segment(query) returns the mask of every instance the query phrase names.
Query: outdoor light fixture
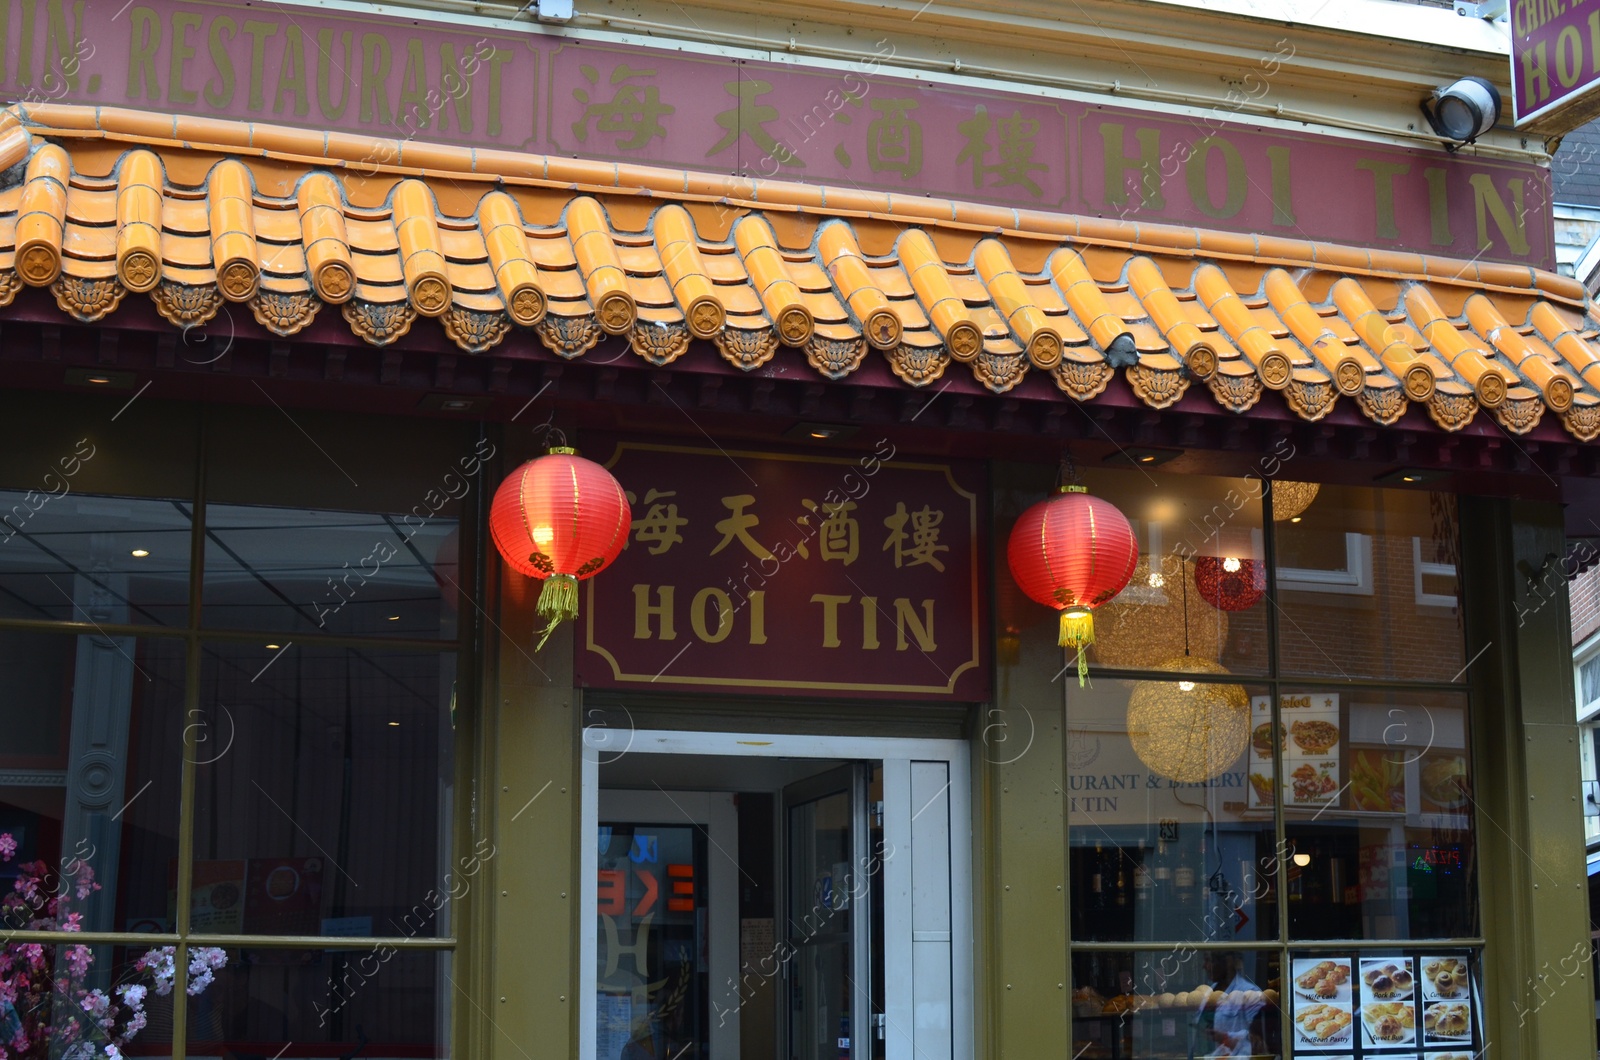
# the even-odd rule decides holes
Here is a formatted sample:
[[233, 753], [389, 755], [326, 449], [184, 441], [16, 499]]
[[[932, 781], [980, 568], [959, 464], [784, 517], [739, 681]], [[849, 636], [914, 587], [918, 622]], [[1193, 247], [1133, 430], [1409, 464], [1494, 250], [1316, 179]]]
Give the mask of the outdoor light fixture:
[[1465, 77], [1434, 93], [1422, 102], [1421, 109], [1436, 134], [1455, 143], [1446, 147], [1450, 150], [1471, 143], [1494, 126], [1500, 117], [1501, 103], [1499, 92], [1492, 83], [1482, 77]]

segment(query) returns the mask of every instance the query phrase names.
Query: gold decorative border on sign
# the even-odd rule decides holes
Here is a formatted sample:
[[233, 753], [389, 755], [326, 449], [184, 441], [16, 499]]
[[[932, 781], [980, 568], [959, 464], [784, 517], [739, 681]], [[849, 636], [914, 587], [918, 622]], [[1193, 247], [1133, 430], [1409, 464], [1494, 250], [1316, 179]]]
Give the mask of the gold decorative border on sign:
[[[962, 674], [980, 665], [981, 615], [979, 590], [978, 495], [964, 488], [956, 479], [950, 465], [897, 461], [892, 457], [879, 463], [893, 463], [897, 469], [942, 473], [953, 492], [967, 501], [969, 512], [969, 547], [970, 657], [948, 674], [946, 686], [928, 685], [871, 684], [859, 682], [793, 681], [656, 675], [624, 673], [616, 658], [595, 640], [595, 594], [593, 578], [586, 581], [584, 649], [605, 659], [611, 668], [613, 681], [633, 683], [810, 690], [919, 693], [952, 695]], [[828, 457], [758, 451], [733, 450], [619, 441], [603, 466], [609, 470], [615, 467], [627, 450], [716, 457], [779, 460], [804, 463], [859, 466], [863, 454], [847, 457]]]

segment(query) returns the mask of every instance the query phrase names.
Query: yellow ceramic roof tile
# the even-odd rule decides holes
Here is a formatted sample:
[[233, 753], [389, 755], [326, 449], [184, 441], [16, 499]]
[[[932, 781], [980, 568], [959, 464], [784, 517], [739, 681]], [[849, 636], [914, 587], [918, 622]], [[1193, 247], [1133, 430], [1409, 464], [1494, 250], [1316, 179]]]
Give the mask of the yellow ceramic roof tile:
[[[1140, 366], [1125, 376], [1137, 397], [1156, 409], [1172, 405], [1197, 376], [1222, 406], [1243, 412], [1274, 387], [1301, 417], [1327, 415], [1326, 382], [1359, 399], [1402, 387], [1445, 430], [1461, 429], [1481, 401], [1510, 429], [1523, 430], [1529, 400], [1550, 408], [1582, 440], [1600, 436], [1598, 311], [1574, 280], [1514, 266], [1228, 233], [762, 181], [731, 189], [725, 178], [581, 159], [565, 159], [55, 104], [26, 104], [0, 113], [0, 163], [27, 163], [21, 183], [0, 191], [0, 268], [37, 287], [66, 274], [144, 288], [167, 319], [181, 324], [206, 285], [251, 306], [262, 325], [289, 336], [305, 326], [321, 301], [344, 302], [342, 317], [367, 341], [384, 345], [416, 325], [404, 312], [440, 315], [445, 334], [465, 351], [481, 354], [519, 325], [564, 356], [583, 355], [599, 330], [618, 337], [650, 363], [665, 363], [702, 338], [742, 369], [765, 363], [775, 337], [831, 380], [853, 372], [870, 342], [905, 382], [923, 386], [954, 356], [996, 393], [1015, 387], [1031, 364]], [[358, 165], [375, 151], [396, 161], [374, 179], [361, 178]], [[1357, 404], [1379, 423], [1394, 422], [1393, 399]], [[65, 310], [88, 320], [109, 311], [57, 299]], [[547, 309], [564, 323], [537, 328]], [[723, 342], [726, 328], [756, 337]]]

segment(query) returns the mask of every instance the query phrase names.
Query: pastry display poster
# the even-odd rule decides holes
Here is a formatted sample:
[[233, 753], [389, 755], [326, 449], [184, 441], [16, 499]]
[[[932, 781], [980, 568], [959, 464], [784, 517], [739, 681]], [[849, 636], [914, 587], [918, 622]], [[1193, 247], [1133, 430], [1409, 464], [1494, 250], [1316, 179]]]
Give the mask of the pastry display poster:
[[[1340, 792], [1343, 737], [1337, 693], [1318, 692], [1280, 695], [1281, 731], [1276, 735], [1281, 754], [1285, 806], [1324, 806], [1334, 801]], [[1268, 809], [1272, 807], [1270, 774], [1273, 739], [1270, 697], [1252, 697], [1251, 785], [1250, 800], [1251, 809]]]
[[1292, 960], [1292, 1056], [1332, 1060], [1358, 1060], [1369, 1057], [1399, 1060], [1474, 1060], [1482, 1053], [1481, 1003], [1472, 966], [1472, 955], [1468, 952], [1391, 954], [1359, 953], [1298, 956]]

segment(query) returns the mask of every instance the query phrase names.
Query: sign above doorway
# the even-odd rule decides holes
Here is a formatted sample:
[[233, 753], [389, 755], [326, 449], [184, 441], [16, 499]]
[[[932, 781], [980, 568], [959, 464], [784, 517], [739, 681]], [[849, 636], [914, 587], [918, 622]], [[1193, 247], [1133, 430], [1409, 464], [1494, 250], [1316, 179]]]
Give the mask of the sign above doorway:
[[603, 579], [588, 581], [576, 661], [581, 683], [596, 687], [794, 693], [812, 696], [917, 696], [978, 702], [990, 692], [980, 586], [980, 497], [985, 494], [981, 465], [909, 462], [885, 440], [864, 455], [832, 456], [745, 452], [625, 442], [589, 447], [631, 494], [634, 516], [629, 543]]

